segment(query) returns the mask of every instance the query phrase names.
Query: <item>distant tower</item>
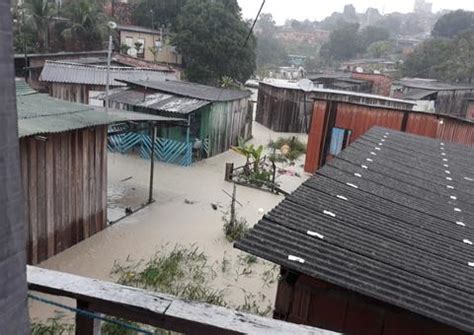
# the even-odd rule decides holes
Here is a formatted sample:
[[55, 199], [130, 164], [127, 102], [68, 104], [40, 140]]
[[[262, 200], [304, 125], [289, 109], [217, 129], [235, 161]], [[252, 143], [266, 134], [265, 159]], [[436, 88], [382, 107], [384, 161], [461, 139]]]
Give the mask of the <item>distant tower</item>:
[[427, 2], [424, 0], [415, 0], [414, 7], [414, 12], [418, 14], [431, 14], [432, 12], [432, 3]]

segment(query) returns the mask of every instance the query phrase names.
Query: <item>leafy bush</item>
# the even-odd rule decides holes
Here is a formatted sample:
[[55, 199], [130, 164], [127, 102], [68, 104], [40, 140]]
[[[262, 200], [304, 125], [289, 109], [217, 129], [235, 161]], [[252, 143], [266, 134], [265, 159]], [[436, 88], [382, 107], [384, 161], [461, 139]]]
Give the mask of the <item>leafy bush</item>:
[[245, 218], [236, 218], [234, 223], [230, 223], [232, 222], [224, 216], [223, 218], [224, 224], [223, 228], [226, 238], [229, 242], [233, 242], [245, 236], [249, 229], [247, 222]]

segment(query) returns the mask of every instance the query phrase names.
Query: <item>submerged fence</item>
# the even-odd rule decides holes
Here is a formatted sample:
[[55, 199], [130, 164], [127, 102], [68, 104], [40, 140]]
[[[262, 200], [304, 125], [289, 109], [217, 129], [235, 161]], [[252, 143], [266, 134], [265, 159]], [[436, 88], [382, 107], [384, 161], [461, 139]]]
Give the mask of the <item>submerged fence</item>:
[[[154, 158], [160, 161], [184, 166], [188, 166], [192, 164], [193, 159], [192, 144], [184, 142], [158, 137], [156, 139], [154, 151]], [[128, 133], [109, 136], [107, 146], [109, 150], [113, 152], [126, 153], [133, 151], [137, 152], [143, 159], [150, 159], [150, 155], [152, 146], [152, 140], [149, 134], [128, 132]]]

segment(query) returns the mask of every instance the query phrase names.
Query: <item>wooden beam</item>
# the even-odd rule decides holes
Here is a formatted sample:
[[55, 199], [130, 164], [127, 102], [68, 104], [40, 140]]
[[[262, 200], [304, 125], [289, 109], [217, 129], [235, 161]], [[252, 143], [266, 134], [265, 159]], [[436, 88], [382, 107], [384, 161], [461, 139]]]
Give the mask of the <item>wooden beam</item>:
[[208, 304], [184, 301], [172, 296], [74, 275], [35, 267], [27, 266], [27, 275], [29, 290], [76, 299], [79, 306], [87, 306], [88, 310], [153, 326], [190, 335], [197, 334], [295, 334], [330, 335], [335, 333], [311, 327], [298, 325], [235, 311], [229, 309]]

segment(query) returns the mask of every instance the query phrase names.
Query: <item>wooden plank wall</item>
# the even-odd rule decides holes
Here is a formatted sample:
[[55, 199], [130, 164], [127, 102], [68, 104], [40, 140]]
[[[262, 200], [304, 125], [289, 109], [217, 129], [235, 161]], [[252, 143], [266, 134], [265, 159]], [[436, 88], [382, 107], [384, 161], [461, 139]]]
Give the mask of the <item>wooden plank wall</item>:
[[60, 83], [48, 83], [49, 93], [52, 97], [67, 101], [80, 103], [87, 104], [89, 103], [89, 91], [105, 91], [105, 86], [101, 85], [72, 84]]
[[468, 333], [392, 305], [354, 292], [309, 276], [294, 274], [296, 278], [289, 280], [284, 277], [279, 281], [275, 308], [274, 317], [281, 320], [318, 327], [346, 334], [361, 335], [419, 335], [423, 334], [438, 335], [468, 335]]
[[29, 264], [37, 264], [70, 247], [106, 227], [107, 189], [107, 163], [106, 156], [107, 130], [106, 125], [92, 128], [48, 135], [46, 141], [30, 137], [21, 139], [20, 146], [23, 182], [27, 211], [26, 215], [28, 226], [27, 253]]
[[209, 130], [210, 156], [213, 156], [229, 150], [232, 145], [237, 145], [239, 136], [247, 140], [251, 135], [251, 124], [252, 120], [251, 115], [251, 111], [249, 108], [248, 99], [235, 100], [237, 101], [218, 103], [213, 103], [209, 116]]

